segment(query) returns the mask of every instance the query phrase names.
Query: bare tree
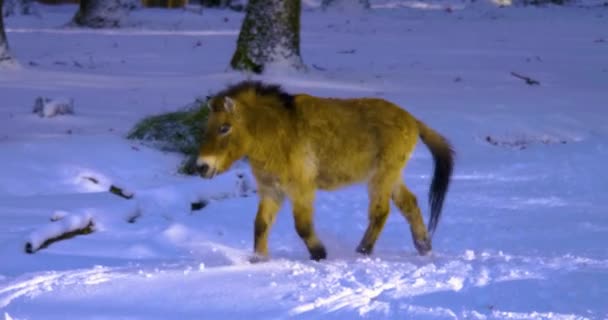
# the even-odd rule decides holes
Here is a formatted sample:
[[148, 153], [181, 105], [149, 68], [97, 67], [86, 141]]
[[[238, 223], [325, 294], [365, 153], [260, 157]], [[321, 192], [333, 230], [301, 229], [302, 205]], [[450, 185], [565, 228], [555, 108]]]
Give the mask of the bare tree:
[[120, 0], [81, 0], [78, 12], [76, 14], [73, 19], [73, 24], [80, 26], [94, 28], [115, 28], [121, 26], [129, 13], [129, 8]]
[[246, 15], [243, 22], [237, 43], [237, 47], [230, 64], [234, 69], [252, 71], [256, 73], [262, 73], [268, 66], [279, 65], [297, 69], [305, 69], [301, 58], [299, 46], [300, 39], [299, 34], [300, 24], [301, 0], [250, 0], [246, 9]]
[[8, 44], [4, 28], [4, 24], [2, 11], [3, 5], [3, 0], [0, 0], [0, 64], [1, 64], [6, 61], [12, 60], [10, 53]]

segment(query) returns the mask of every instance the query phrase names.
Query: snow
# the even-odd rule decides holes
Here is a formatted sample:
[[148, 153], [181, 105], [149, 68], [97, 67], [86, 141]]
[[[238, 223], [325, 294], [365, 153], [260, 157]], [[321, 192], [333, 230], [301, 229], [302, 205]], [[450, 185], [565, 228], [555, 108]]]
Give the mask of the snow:
[[[6, 319], [38, 319], [129, 318], [133, 319], [268, 318], [329, 319], [603, 319], [608, 317], [608, 220], [606, 216], [608, 180], [604, 159], [608, 159], [608, 63], [608, 44], [597, 39], [608, 39], [608, 8], [588, 1], [586, 5], [499, 8], [489, 2], [372, 0], [372, 11], [351, 15], [306, 5], [302, 17], [301, 52], [309, 71], [274, 73], [260, 78], [281, 83], [288, 91], [340, 97], [376, 96], [394, 101], [450, 139], [458, 153], [455, 172], [430, 256], [417, 256], [406, 224], [394, 207], [372, 257], [362, 257], [353, 251], [365, 229], [368, 205], [365, 187], [358, 185], [331, 192], [318, 192], [315, 204], [315, 226], [328, 251], [328, 260], [314, 263], [294, 230], [289, 203], [281, 210], [269, 238], [271, 261], [250, 264], [257, 196], [246, 162], [211, 180], [178, 175], [182, 156], [157, 150], [123, 138], [135, 122], [145, 116], [175, 110], [199, 97], [215, 92], [248, 76], [227, 70], [244, 13], [209, 9], [204, 11], [148, 9], [132, 11], [126, 29], [98, 30], [64, 28], [78, 8], [74, 5], [39, 6], [40, 17], [19, 15], [6, 18], [9, 44], [21, 67], [0, 69], [0, 313]], [[433, 160], [425, 147], [419, 146], [403, 173], [404, 180], [417, 196], [423, 213], [428, 214], [426, 200]], [[37, 96], [74, 98], [78, 111], [70, 116], [45, 119], [31, 113], [32, 102]], [[44, 239], [79, 223], [92, 216], [96, 232], [53, 243], [31, 255], [23, 251], [26, 241]], [[107, 191], [113, 185], [134, 194], [127, 200]], [[539, 80], [540, 86], [528, 86], [511, 71]], [[192, 211], [192, 202], [205, 202], [203, 209]]]

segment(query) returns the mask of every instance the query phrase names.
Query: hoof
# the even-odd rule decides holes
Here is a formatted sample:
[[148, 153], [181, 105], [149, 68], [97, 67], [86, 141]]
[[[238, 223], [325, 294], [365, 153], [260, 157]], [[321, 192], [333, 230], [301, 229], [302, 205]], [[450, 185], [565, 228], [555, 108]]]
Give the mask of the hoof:
[[266, 262], [270, 260], [268, 256], [262, 256], [256, 254], [249, 258], [249, 262], [253, 264], [261, 263]]
[[323, 246], [319, 246], [311, 249], [310, 250], [310, 259], [312, 260], [319, 261], [327, 258], [327, 253], [324, 247]]
[[431, 239], [426, 238], [421, 240], [416, 239], [414, 240], [414, 244], [419, 254], [423, 256], [428, 254], [432, 249]]
[[372, 247], [368, 246], [359, 245], [356, 250], [356, 252], [357, 252], [364, 255], [371, 255], [373, 250]]

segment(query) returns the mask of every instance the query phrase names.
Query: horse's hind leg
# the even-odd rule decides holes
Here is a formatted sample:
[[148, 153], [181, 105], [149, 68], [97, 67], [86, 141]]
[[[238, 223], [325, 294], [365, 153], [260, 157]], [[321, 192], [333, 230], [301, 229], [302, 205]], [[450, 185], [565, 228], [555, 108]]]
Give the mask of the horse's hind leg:
[[408, 189], [404, 184], [398, 184], [394, 189], [392, 193], [392, 198], [395, 204], [399, 209], [402, 214], [407, 220], [409, 222], [414, 244], [419, 254], [424, 255], [431, 251], [431, 241], [428, 235], [427, 230], [424, 224], [420, 210], [417, 204], [417, 199]]
[[398, 171], [390, 172], [380, 170], [371, 179], [368, 187], [369, 197], [369, 218], [368, 226], [364, 235], [357, 248], [357, 252], [364, 254], [371, 254], [375, 243], [381, 232], [387, 219], [390, 209], [390, 197], [394, 183], [394, 182], [398, 176]]

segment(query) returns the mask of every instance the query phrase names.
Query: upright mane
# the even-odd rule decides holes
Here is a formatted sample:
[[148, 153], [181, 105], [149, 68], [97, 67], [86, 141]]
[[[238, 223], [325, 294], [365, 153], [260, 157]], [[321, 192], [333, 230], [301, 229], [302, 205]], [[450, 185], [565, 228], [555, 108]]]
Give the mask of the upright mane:
[[294, 96], [283, 90], [280, 85], [272, 84], [266, 84], [260, 81], [246, 80], [230, 86], [216, 94], [216, 97], [235, 97], [247, 91], [253, 91], [257, 95], [265, 97], [272, 97], [278, 99], [283, 107], [287, 109], [293, 109], [295, 104]]

